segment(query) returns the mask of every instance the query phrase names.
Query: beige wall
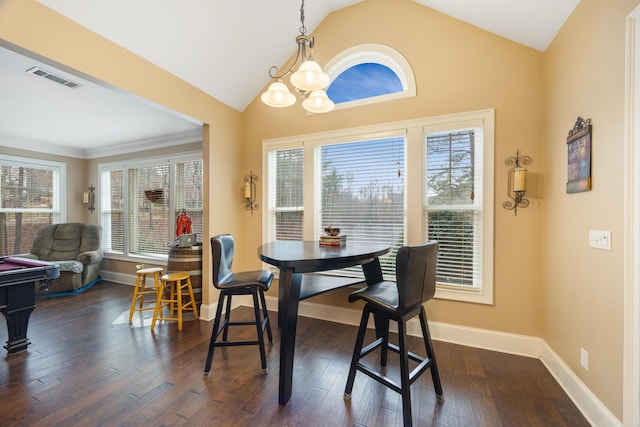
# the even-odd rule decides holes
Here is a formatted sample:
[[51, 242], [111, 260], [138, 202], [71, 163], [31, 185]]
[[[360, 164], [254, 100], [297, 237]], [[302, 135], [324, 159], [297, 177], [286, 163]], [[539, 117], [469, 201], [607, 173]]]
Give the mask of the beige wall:
[[[343, 50], [362, 43], [378, 43], [391, 46], [405, 56], [413, 68], [417, 85], [417, 97], [319, 115], [307, 116], [299, 104], [286, 109], [274, 109], [264, 106], [258, 97], [245, 112], [245, 136], [244, 158], [246, 170], [261, 171], [261, 143], [266, 139], [489, 108], [495, 108], [496, 121], [495, 154], [495, 305], [487, 305], [435, 300], [426, 306], [431, 320], [454, 324], [534, 336], [541, 336], [540, 277], [540, 253], [541, 189], [533, 185], [531, 189], [532, 206], [518, 211], [518, 215], [501, 207], [506, 195], [507, 166], [503, 164], [506, 157], [515, 155], [516, 148], [535, 159], [530, 168], [533, 184], [542, 174], [542, 92], [541, 69], [542, 53], [496, 36], [407, 0], [368, 0], [329, 15], [314, 33], [315, 43], [314, 58], [322, 65]], [[260, 216], [254, 215], [243, 222], [247, 230], [243, 244], [246, 257], [255, 257], [255, 248], [260, 244], [261, 230]], [[313, 301], [349, 306], [344, 292], [324, 296]]]
[[[240, 219], [243, 211], [239, 195], [242, 183], [240, 149], [242, 133], [242, 118], [241, 114], [165, 71], [32, 0], [2, 0], [0, 4], [0, 39], [60, 63], [136, 95], [140, 96], [205, 123], [204, 147], [205, 173], [205, 212], [210, 213], [205, 218], [204, 235], [228, 232], [241, 236], [242, 230]], [[210, 252], [204, 251], [203, 276], [210, 277]], [[86, 185], [87, 177], [97, 176], [97, 172], [87, 168], [80, 182], [82, 188]], [[204, 290], [203, 298], [209, 298], [209, 288]], [[80, 194], [80, 190], [74, 187], [70, 194]], [[222, 205], [221, 201], [229, 201]]]
[[[543, 293], [543, 338], [616, 417], [622, 418], [623, 321], [623, 165], [625, 70], [625, 17], [639, 4], [638, 0], [582, 0], [545, 54], [543, 63], [544, 89], [544, 206], [542, 259], [543, 265], [542, 287]], [[592, 191], [567, 195], [565, 188], [567, 177], [567, 154], [566, 137], [579, 115], [593, 121]], [[602, 251], [588, 247], [588, 229], [612, 231], [612, 251]], [[589, 372], [580, 367], [580, 347], [589, 352]]]

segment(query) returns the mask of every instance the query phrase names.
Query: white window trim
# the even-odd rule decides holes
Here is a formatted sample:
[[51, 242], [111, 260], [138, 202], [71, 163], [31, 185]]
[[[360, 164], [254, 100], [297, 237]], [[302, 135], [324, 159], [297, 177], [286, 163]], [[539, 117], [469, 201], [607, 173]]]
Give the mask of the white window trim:
[[[493, 304], [494, 202], [494, 109], [481, 110], [440, 116], [311, 134], [264, 140], [262, 150], [264, 182], [269, 182], [268, 153], [276, 149], [284, 149], [303, 146], [305, 150], [305, 194], [314, 194], [314, 176], [313, 151], [317, 145], [331, 141], [349, 140], [353, 138], [364, 139], [395, 132], [407, 132], [406, 158], [407, 230], [407, 245], [414, 245], [420, 243], [424, 237], [423, 208], [423, 129], [436, 130], [463, 128], [479, 126], [483, 127], [484, 173], [483, 238], [482, 289], [467, 289], [448, 286], [438, 286], [434, 298], [485, 304]], [[268, 209], [262, 209], [262, 243], [268, 242]], [[303, 235], [305, 239], [313, 239], [316, 228], [312, 221], [305, 221]], [[315, 212], [315, 197], [305, 197], [304, 208], [306, 212]], [[262, 200], [268, 200], [268, 185], [262, 185]]]
[[[96, 210], [100, 216], [100, 224], [102, 225], [102, 207], [101, 197], [110, 197], [101, 190], [101, 182], [103, 172], [121, 169], [125, 170], [124, 180], [127, 181], [128, 177], [126, 171], [131, 168], [138, 168], [157, 165], [164, 162], [171, 164], [196, 160], [204, 160], [202, 156], [202, 151], [192, 151], [174, 155], [158, 156], [104, 163], [98, 164], [98, 184], [96, 190], [101, 195], [96, 202]], [[149, 254], [148, 256], [139, 254], [134, 254], [105, 251], [104, 257], [108, 259], [131, 261], [167, 260], [169, 255], [163, 255]], [[125, 221], [124, 229], [125, 243], [124, 247], [128, 249], [128, 244], [129, 222]], [[175, 212], [175, 200], [173, 197], [170, 201], [169, 212]], [[129, 211], [129, 202], [127, 193], [127, 198], [124, 209], [126, 213]], [[173, 189], [173, 171], [170, 175], [171, 180], [170, 185]], [[105, 238], [101, 240], [105, 245]]]
[[399, 79], [402, 85], [403, 90], [400, 92], [370, 97], [336, 104], [335, 110], [358, 107], [359, 106], [405, 98], [416, 96], [416, 84], [414, 74], [409, 61], [399, 52], [389, 46], [378, 44], [360, 44], [343, 51], [330, 60], [325, 67], [329, 76], [331, 81], [348, 69], [359, 64], [366, 63], [376, 63], [387, 67], [393, 71]]
[[67, 209], [66, 208], [67, 193], [66, 189], [67, 185], [66, 174], [66, 163], [30, 158], [7, 155], [2, 155], [2, 159], [7, 161], [13, 166], [20, 166], [30, 168], [36, 168], [41, 167], [47, 169], [53, 169], [58, 171], [58, 182], [54, 182], [54, 186], [57, 186], [57, 197], [54, 199], [53, 208], [55, 223], [62, 223], [66, 222], [67, 215], [66, 214]]
[[[436, 291], [435, 298], [487, 304], [493, 304], [493, 258], [494, 190], [494, 109], [475, 112], [436, 117], [425, 120], [424, 133], [428, 133], [447, 130], [475, 127], [483, 127], [483, 200], [482, 213], [483, 217], [482, 280], [483, 288], [467, 288], [443, 285], [438, 285]], [[414, 157], [421, 161], [424, 157], [422, 151], [424, 144], [419, 147], [421, 151], [409, 156]], [[424, 177], [420, 176], [420, 182], [424, 182]]]
[[[275, 220], [274, 216], [279, 209], [271, 209], [276, 203], [275, 198], [275, 194], [269, 194], [268, 188], [275, 188], [275, 181], [276, 177], [265, 173], [264, 179], [265, 185], [262, 186], [262, 200], [266, 200], [266, 204], [263, 207], [263, 220], [264, 224], [262, 228], [263, 232], [263, 236], [262, 241], [267, 241], [275, 239], [275, 230], [269, 229], [268, 224], [271, 222], [275, 223]], [[298, 141], [293, 143], [283, 144], [278, 146], [278, 150], [293, 150], [302, 148], [304, 151], [304, 144]], [[263, 170], [266, 171], [270, 169], [269, 151], [263, 151], [264, 155], [263, 159], [264, 163]], [[281, 213], [283, 211], [296, 212], [302, 210], [303, 213], [307, 206], [302, 206], [302, 208], [298, 207], [295, 207], [280, 209]], [[305, 163], [304, 168], [305, 174], [304, 178], [305, 186], [308, 178], [306, 174], [307, 170], [307, 164]], [[268, 267], [276, 271], [272, 266]], [[306, 163], [306, 152], [305, 154], [305, 161]]]
[[[306, 145], [313, 150], [313, 157], [308, 161], [311, 163], [312, 175], [309, 179], [313, 180], [321, 175], [321, 162], [313, 162], [320, 153], [322, 147], [333, 144], [341, 144], [354, 142], [352, 137], [337, 137], [317, 139]], [[322, 219], [315, 207], [320, 204], [321, 183], [319, 179], [315, 184], [315, 187], [312, 189], [313, 193], [308, 193], [305, 187], [305, 194], [314, 194], [314, 223], [310, 224], [312, 227], [311, 234], [304, 235], [314, 240], [319, 240], [323, 224]], [[364, 141], [371, 141], [390, 138], [400, 137], [404, 137], [406, 133], [405, 129], [398, 129], [381, 132], [359, 134], [357, 140]], [[305, 185], [307, 176], [305, 168]], [[406, 140], [405, 142], [405, 151], [406, 149]], [[406, 219], [405, 221], [405, 230], [406, 228]], [[305, 162], [305, 167], [308, 165]]]

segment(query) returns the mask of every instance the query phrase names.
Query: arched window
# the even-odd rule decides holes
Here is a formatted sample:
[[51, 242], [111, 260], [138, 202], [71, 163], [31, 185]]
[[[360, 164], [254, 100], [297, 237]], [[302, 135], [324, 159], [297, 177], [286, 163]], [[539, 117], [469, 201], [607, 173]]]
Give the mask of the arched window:
[[388, 46], [376, 44], [363, 44], [347, 49], [332, 59], [325, 67], [332, 82], [326, 92], [336, 105], [336, 109], [346, 108], [407, 97], [415, 96], [416, 92], [415, 78], [408, 62], [399, 52]]

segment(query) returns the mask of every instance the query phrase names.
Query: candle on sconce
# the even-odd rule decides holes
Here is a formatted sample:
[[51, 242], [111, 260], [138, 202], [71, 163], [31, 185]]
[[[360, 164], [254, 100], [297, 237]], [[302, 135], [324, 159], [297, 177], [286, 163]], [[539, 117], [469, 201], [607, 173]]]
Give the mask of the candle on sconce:
[[84, 192], [83, 195], [83, 202], [84, 204], [88, 204], [89, 202], [89, 194], [88, 192]]
[[251, 185], [249, 182], [245, 182], [244, 187], [244, 198], [246, 199], [250, 199], [251, 197]]
[[513, 191], [516, 192], [525, 191], [526, 179], [526, 169], [519, 167], [515, 167], [514, 172]]

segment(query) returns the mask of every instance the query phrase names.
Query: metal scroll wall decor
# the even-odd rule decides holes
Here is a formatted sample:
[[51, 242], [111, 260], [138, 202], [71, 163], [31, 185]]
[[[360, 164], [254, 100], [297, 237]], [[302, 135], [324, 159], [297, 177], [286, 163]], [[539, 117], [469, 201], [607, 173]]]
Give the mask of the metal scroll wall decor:
[[253, 211], [258, 209], [259, 207], [256, 201], [256, 195], [257, 191], [256, 187], [256, 183], [259, 177], [251, 171], [249, 174], [244, 176], [243, 196], [244, 202], [244, 209], [250, 211], [253, 215]]
[[533, 160], [530, 156], [520, 156], [518, 149], [515, 156], [510, 156], [505, 159], [505, 164], [510, 167], [508, 174], [508, 185], [507, 194], [510, 200], [508, 200], [503, 203], [503, 207], [508, 210], [514, 210], [514, 214], [517, 215], [517, 209], [529, 206], [529, 200], [525, 197], [526, 189], [526, 178], [527, 170], [524, 166], [531, 164]]

